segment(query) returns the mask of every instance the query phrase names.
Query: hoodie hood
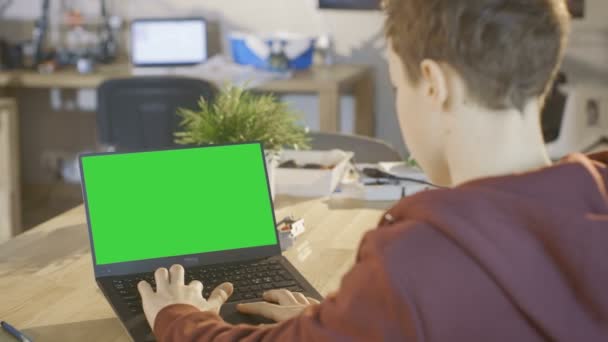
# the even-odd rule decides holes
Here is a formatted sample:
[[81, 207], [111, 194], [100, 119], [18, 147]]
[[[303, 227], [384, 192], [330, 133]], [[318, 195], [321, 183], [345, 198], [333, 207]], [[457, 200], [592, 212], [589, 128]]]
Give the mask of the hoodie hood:
[[503, 292], [508, 299], [543, 336], [551, 340], [568, 341], [608, 341], [608, 152], [591, 156], [571, 155], [555, 166], [523, 174], [477, 180], [452, 189], [431, 191], [404, 200], [388, 212], [397, 221], [413, 220], [426, 223], [452, 241], [473, 258]]

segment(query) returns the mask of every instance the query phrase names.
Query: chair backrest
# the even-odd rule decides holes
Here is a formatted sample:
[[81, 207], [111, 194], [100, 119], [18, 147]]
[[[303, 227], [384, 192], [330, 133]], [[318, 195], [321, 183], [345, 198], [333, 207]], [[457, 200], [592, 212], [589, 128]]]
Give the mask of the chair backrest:
[[179, 128], [180, 117], [176, 113], [179, 108], [195, 109], [201, 97], [211, 101], [216, 93], [215, 87], [204, 80], [178, 77], [132, 77], [134, 78], [116, 79], [105, 81], [98, 89], [98, 104], [97, 119], [99, 138], [101, 144], [113, 146], [117, 151], [127, 151], [160, 148], [167, 148], [175, 146], [174, 139], [174, 134]]
[[326, 150], [339, 149], [347, 151], [351, 151], [355, 153], [355, 161], [359, 163], [373, 163], [395, 161], [402, 161], [405, 159], [391, 146], [383, 141], [363, 136], [334, 133], [327, 133], [313, 132], [311, 135], [311, 146], [313, 150]]

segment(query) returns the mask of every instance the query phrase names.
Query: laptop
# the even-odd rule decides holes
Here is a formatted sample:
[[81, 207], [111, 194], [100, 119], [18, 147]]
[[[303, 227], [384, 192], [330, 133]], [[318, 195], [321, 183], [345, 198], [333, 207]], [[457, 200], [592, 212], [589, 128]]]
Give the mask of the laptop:
[[239, 144], [129, 153], [82, 154], [79, 159], [96, 283], [134, 341], [155, 341], [154, 337], [145, 319], [137, 286], [138, 281], [146, 280], [154, 286], [153, 273], [157, 268], [180, 264], [186, 268], [186, 281], [201, 280], [205, 286], [203, 295], [207, 298], [215, 286], [228, 281], [234, 284], [234, 293], [222, 308], [220, 314], [226, 322], [255, 324], [270, 323], [266, 319], [237, 313], [236, 303], [259, 301], [266, 290], [284, 288], [318, 299], [323, 298], [304, 278], [281, 253], [268, 180], [263, 148], [260, 143]]

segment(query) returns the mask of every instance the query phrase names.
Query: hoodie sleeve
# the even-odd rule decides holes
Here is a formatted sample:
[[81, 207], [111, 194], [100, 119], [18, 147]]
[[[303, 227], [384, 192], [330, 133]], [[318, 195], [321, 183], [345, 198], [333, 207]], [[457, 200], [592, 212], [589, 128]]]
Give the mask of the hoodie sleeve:
[[390, 282], [382, 255], [383, 243], [390, 240], [389, 236], [377, 237], [381, 232], [377, 230], [367, 234], [361, 245], [355, 266], [343, 278], [340, 290], [334, 295], [330, 295], [319, 305], [311, 306], [296, 318], [276, 324], [263, 326], [233, 325], [226, 323], [218, 315], [200, 311], [196, 308], [188, 305], [175, 305], [164, 308], [157, 316], [154, 331], [160, 342], [217, 341], [314, 341], [357, 340], [365, 341], [388, 340], [417, 341], [415, 323], [410, 306], [402, 301], [403, 295], [397, 294]]

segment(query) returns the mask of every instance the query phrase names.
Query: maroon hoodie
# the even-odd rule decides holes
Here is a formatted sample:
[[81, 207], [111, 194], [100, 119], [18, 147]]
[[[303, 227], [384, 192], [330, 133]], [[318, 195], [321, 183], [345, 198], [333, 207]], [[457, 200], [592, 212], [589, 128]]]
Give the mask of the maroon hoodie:
[[528, 173], [473, 181], [453, 189], [424, 192], [403, 200], [390, 210], [394, 223], [382, 222], [379, 229], [369, 232], [362, 241], [355, 265], [343, 279], [340, 290], [319, 305], [310, 307], [299, 317], [274, 325], [259, 327], [227, 324], [218, 316], [187, 305], [173, 305], [162, 310], [157, 317], [154, 331], [160, 341], [206, 341], [210, 340], [279, 341], [379, 340], [422, 341], [567, 341], [596, 342], [608, 340], [608, 152], [590, 158], [575, 154], [556, 166]]

